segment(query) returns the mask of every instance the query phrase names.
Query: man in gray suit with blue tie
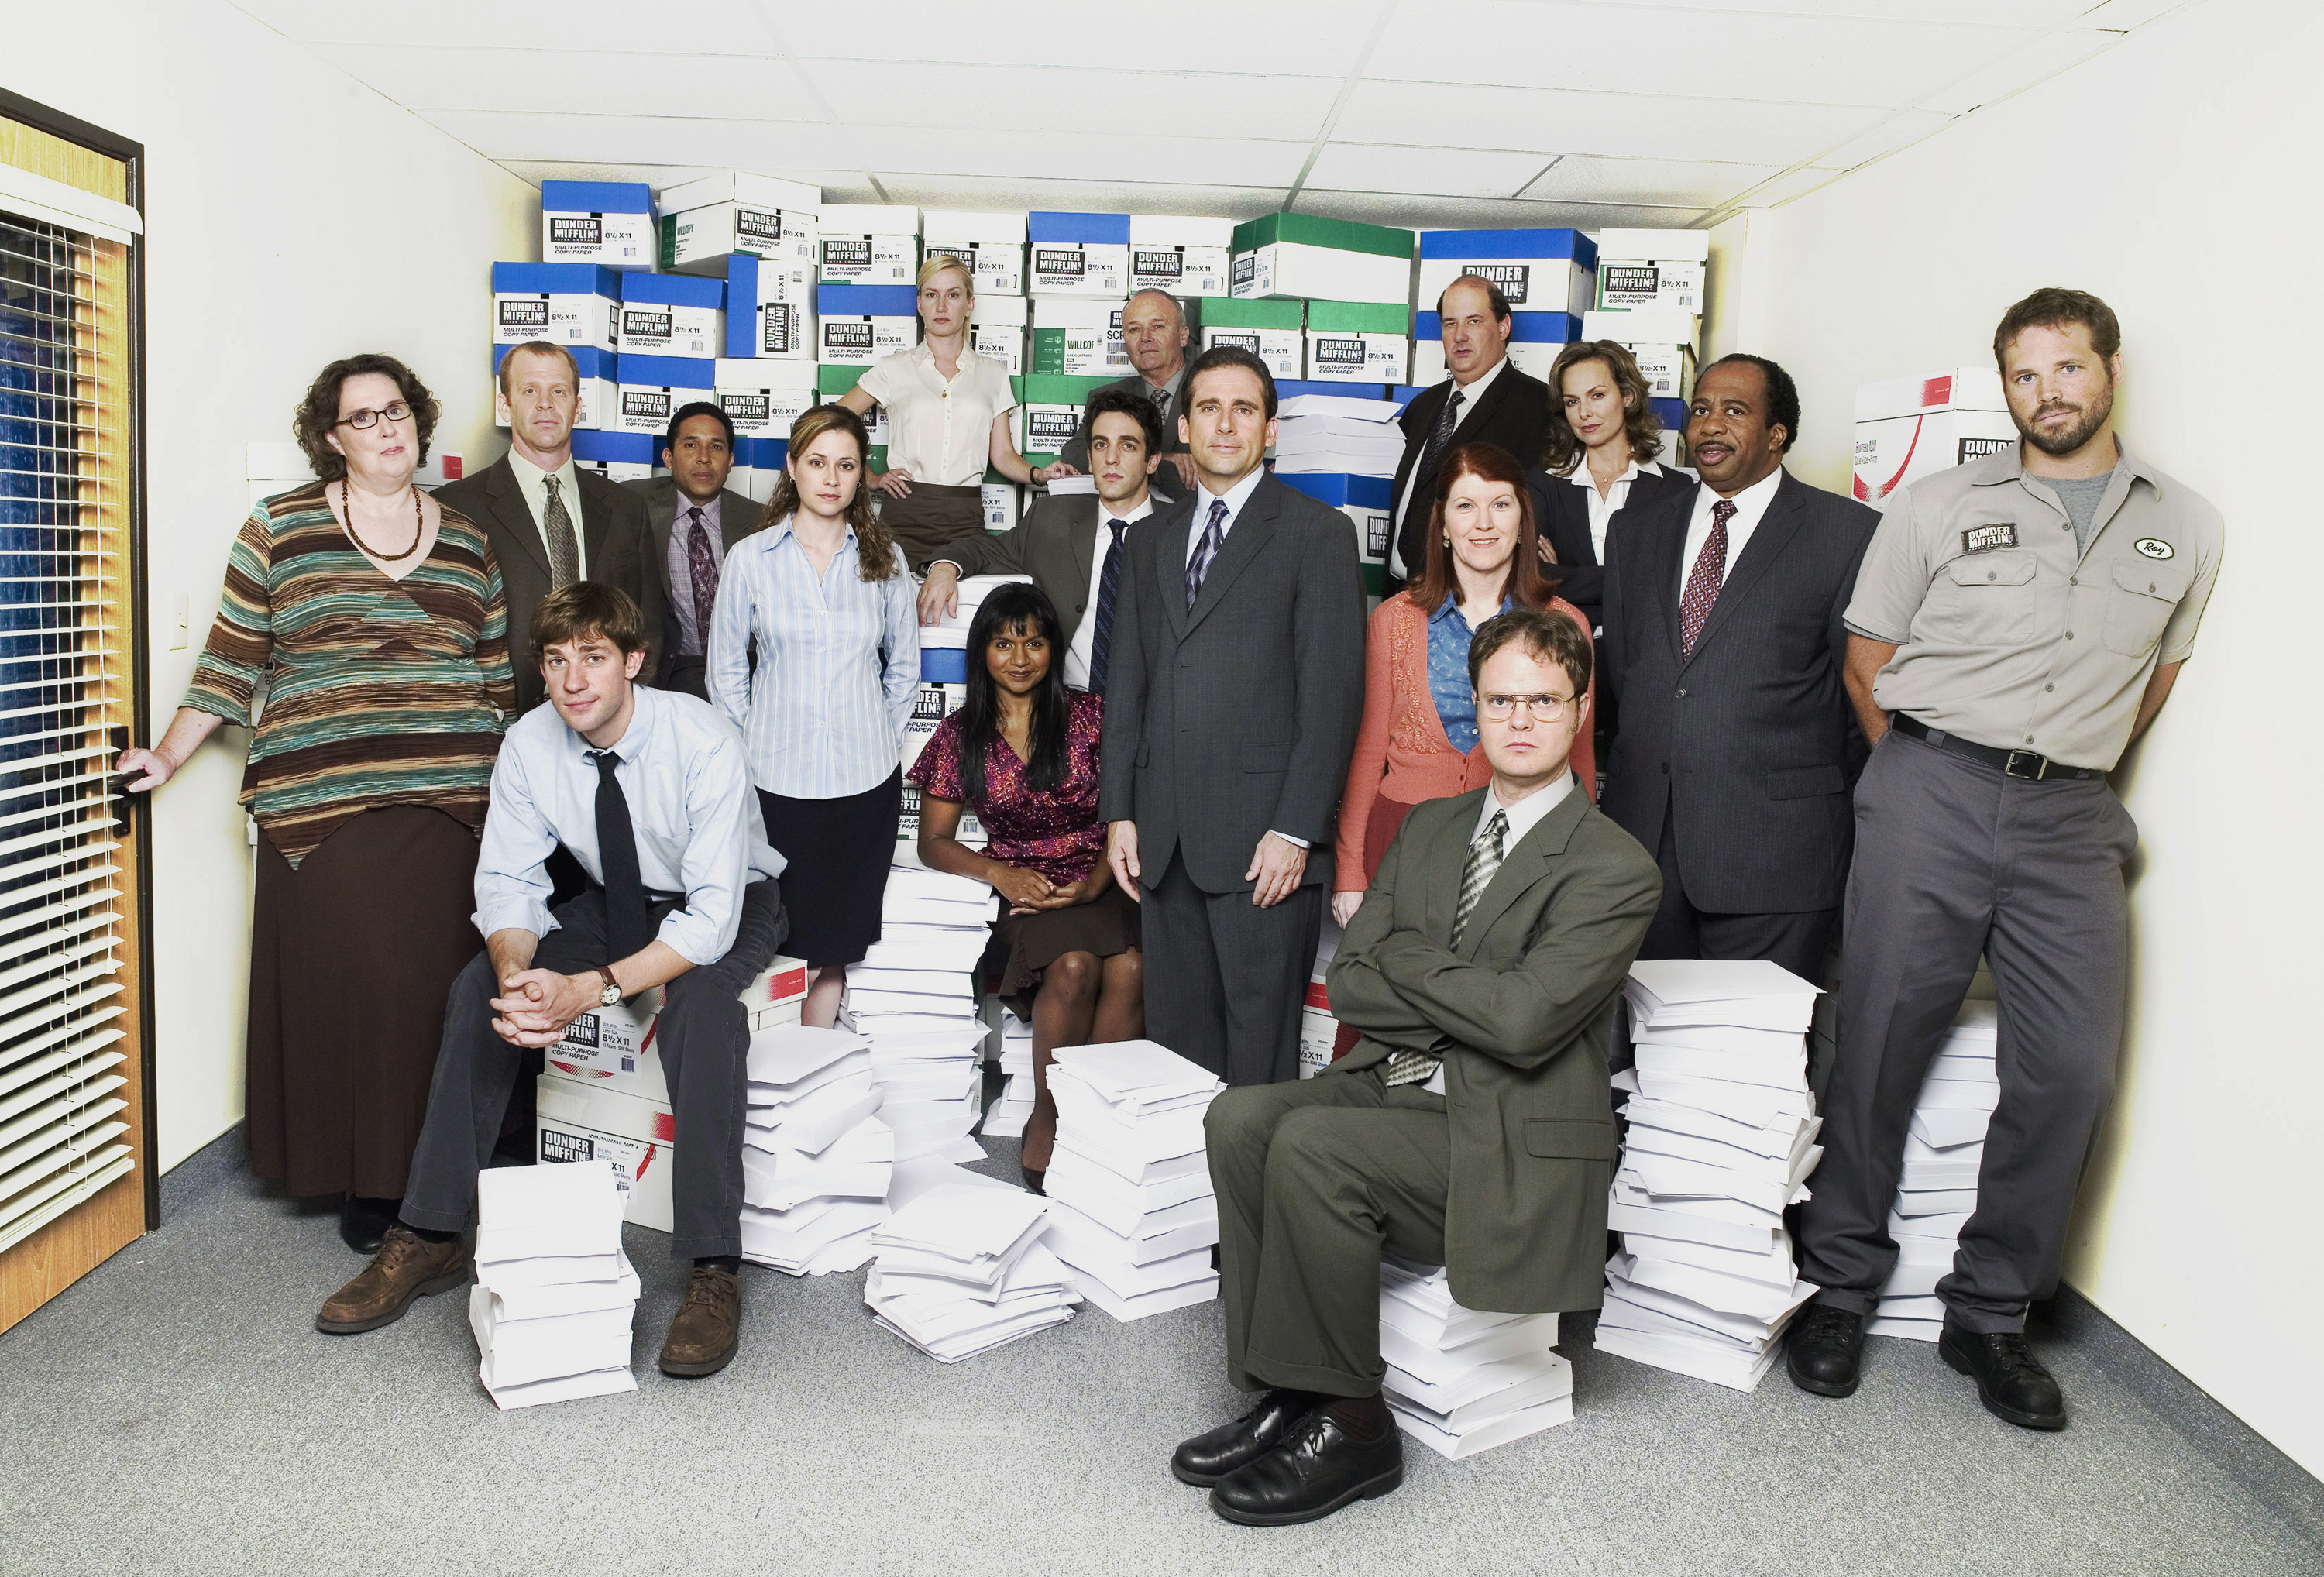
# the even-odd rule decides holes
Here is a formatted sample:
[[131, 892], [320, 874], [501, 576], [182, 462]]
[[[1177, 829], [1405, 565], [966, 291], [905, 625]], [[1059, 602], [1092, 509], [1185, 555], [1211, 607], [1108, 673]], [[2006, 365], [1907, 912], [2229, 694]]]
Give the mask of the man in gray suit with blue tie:
[[1250, 352], [1225, 346], [1205, 353], [1188, 367], [1180, 430], [1194, 456], [1196, 485], [1170, 508], [1130, 530], [1128, 574], [1113, 632], [1101, 775], [1100, 816], [1109, 823], [1108, 860], [1122, 888], [1144, 904], [1147, 1031], [1157, 1040], [1239, 1085], [1296, 1077], [1300, 1014], [1333, 872], [1333, 820], [1362, 707], [1365, 603], [1352, 528], [1344, 515], [1287, 487], [1264, 470], [1264, 453], [1276, 436], [1274, 380]]

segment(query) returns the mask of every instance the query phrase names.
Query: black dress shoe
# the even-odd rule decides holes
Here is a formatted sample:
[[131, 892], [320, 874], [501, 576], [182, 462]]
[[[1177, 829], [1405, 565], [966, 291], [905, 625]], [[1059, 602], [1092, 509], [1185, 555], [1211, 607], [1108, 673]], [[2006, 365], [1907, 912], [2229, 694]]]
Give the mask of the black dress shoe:
[[1854, 1312], [1826, 1305], [1811, 1305], [1790, 1333], [1786, 1354], [1787, 1373], [1797, 1387], [1811, 1393], [1834, 1397], [1847, 1397], [1859, 1387], [1864, 1318]]
[[1222, 1479], [1209, 1496], [1212, 1509], [1223, 1519], [1248, 1526], [1285, 1526], [1316, 1521], [1360, 1499], [1379, 1498], [1398, 1488], [1404, 1475], [1400, 1430], [1390, 1421], [1378, 1438], [1368, 1442], [1354, 1439], [1322, 1407], [1305, 1417], [1281, 1446]]
[[1238, 1420], [1184, 1442], [1174, 1453], [1171, 1471], [1183, 1482], [1200, 1488], [1211, 1488], [1227, 1474], [1263, 1456], [1282, 1443], [1297, 1424], [1325, 1399], [1311, 1393], [1278, 1388], [1265, 1392], [1258, 1405]]
[[365, 1254], [376, 1253], [382, 1246], [386, 1231], [396, 1220], [401, 1200], [366, 1198], [349, 1194], [343, 1201], [338, 1232], [348, 1248]]
[[1020, 1166], [1020, 1171], [1026, 1189], [1036, 1195], [1045, 1195], [1046, 1169], [1033, 1169]]
[[2061, 1389], [2046, 1368], [2034, 1357], [2021, 1333], [1979, 1333], [1960, 1329], [1949, 1319], [1942, 1327], [1939, 1352], [1950, 1368], [1974, 1379], [1985, 1409], [2005, 1421], [2029, 1430], [2053, 1431], [2064, 1428], [2068, 1421]]

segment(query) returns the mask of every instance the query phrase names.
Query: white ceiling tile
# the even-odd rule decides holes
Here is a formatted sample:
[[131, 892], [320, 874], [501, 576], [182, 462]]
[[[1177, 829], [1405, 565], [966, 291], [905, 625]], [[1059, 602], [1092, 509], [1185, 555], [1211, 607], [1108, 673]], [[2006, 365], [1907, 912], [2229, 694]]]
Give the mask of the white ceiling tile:
[[1471, 0], [1458, 8], [1406, 5], [1396, 13], [1366, 69], [1368, 78], [1590, 88], [1676, 96], [1889, 106], [1907, 106], [1946, 81], [1982, 66], [2033, 35], [2031, 31], [1843, 18], [1681, 12], [1644, 23], [1628, 8], [1521, 0]]
[[849, 126], [844, 137], [865, 170], [920, 174], [1193, 185], [1290, 186], [1310, 150], [1311, 143], [1138, 134], [1094, 134], [1065, 130], [956, 132], [936, 136], [919, 127]]
[[2098, 4], [2082, 12], [2076, 20], [2079, 27], [2126, 32], [2144, 25], [2174, 11], [2200, 4], [2202, 0], [2102, 0]]
[[1881, 110], [1852, 106], [1682, 98], [1575, 90], [1457, 86], [1452, 84], [1367, 80], [1357, 85], [1334, 129], [1336, 139], [1424, 146], [1468, 146], [1540, 152], [1544, 159], [1563, 152], [1652, 158], [1728, 158], [1742, 161], [1790, 164], [1855, 135], [1884, 116]]
[[1820, 152], [1813, 161], [1821, 168], [1849, 170], [1921, 140], [1950, 124], [1957, 117], [1944, 114], [1914, 110], [1900, 112], [1839, 146]]
[[768, 53], [772, 42], [752, 0], [687, 0], [682, 16], [659, 14], [628, 0], [398, 0], [391, 5], [349, 5], [341, 0], [234, 0], [238, 8], [294, 40], [307, 43], [328, 42], [400, 45], [419, 42], [538, 51], [634, 50], [665, 39], [705, 56], [730, 50], [745, 54]]
[[2075, 29], [2052, 33], [2007, 53], [1960, 80], [1947, 83], [1921, 101], [1923, 108], [1961, 114], [2004, 98], [2081, 62], [2120, 41], [2119, 32]]
[[1372, 189], [1377, 191], [1466, 198], [1507, 198], [1516, 196], [1541, 170], [1547, 160], [1539, 154], [1333, 143], [1323, 150], [1308, 177], [1309, 184], [1338, 189]]
[[753, 120], [820, 120], [791, 65], [779, 58], [606, 51], [542, 51], [439, 46], [318, 44], [312, 51], [396, 102], [414, 110], [450, 109], [560, 112], [603, 108], [631, 115], [746, 115]]
[[1204, 187], [1160, 183], [1133, 184], [1019, 178], [934, 177], [882, 171], [876, 172], [892, 201], [926, 207], [997, 211], [1050, 209], [1076, 212], [1184, 214], [1247, 219], [1281, 208], [1287, 188]]
[[[1923, 22], [2011, 27], [2044, 26], [2071, 18], [2092, 4], [2092, 0], [1612, 0], [1602, 8], [1632, 13], [1626, 23], [1636, 26], [1640, 13], [1694, 11], [1751, 14], [1776, 14], [1888, 22]], [[1654, 19], [1652, 25], [1687, 25], [1683, 16]], [[2147, 3], [2172, 4], [2176, 0], [2144, 0]]]
[[[522, 160], [505, 160], [499, 162], [515, 177], [537, 185], [545, 180], [642, 182], [659, 190], [733, 165], [712, 166]], [[794, 169], [756, 171], [819, 186], [826, 202], [873, 203], [883, 200], [871, 186], [861, 170], [819, 171]]]
[[1309, 188], [1303, 189], [1295, 205], [1299, 212], [1408, 228], [1563, 227], [1594, 229], [1607, 226], [1646, 227], [1683, 227], [1705, 210], [1699, 208], [1460, 198]]
[[490, 159], [746, 169], [788, 176], [792, 171], [861, 168], [844, 134], [825, 125], [597, 115], [513, 114], [501, 111], [431, 111], [422, 116]]
[[953, 63], [818, 60], [805, 67], [843, 122], [1010, 131], [1031, 127], [1102, 131], [1112, 126], [1131, 134], [1162, 128], [1187, 134], [1314, 142], [1344, 79], [1056, 67], [979, 66], [973, 72], [973, 92], [963, 92], [963, 69]]
[[[1010, 0], [883, 0], [875, 12], [807, 0], [769, 0], [765, 9], [791, 53], [820, 59], [920, 60], [1077, 67], [1101, 65], [1131, 70], [1186, 71], [1221, 70], [1343, 77], [1352, 69], [1383, 0], [1184, 0], [1148, 14], [1057, 9], [1040, 14]], [[958, 92], [979, 92], [976, 77], [967, 77]]]
[[1522, 193], [1526, 198], [1581, 201], [1647, 202], [1709, 208], [1731, 200], [1738, 194], [1780, 171], [1781, 166], [1703, 161], [1617, 160], [1576, 156], [1562, 160]]

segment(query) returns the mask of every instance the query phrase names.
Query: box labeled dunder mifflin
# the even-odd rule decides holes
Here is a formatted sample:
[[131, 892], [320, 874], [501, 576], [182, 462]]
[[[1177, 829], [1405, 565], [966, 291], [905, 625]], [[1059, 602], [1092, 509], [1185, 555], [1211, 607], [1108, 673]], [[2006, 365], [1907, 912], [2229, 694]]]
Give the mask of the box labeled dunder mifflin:
[[1414, 231], [1291, 213], [1276, 213], [1237, 226], [1231, 236], [1231, 292], [1236, 300], [1327, 300], [1347, 301], [1411, 301]]
[[973, 353], [1002, 364], [1012, 378], [1027, 371], [1031, 301], [1025, 296], [980, 293], [972, 304], [970, 313], [970, 348]]
[[499, 262], [492, 264], [493, 342], [501, 346], [542, 340], [574, 346], [586, 346], [609, 351], [614, 349], [621, 274], [595, 264]]
[[621, 276], [622, 296], [616, 350], [624, 354], [705, 358], [716, 357], [725, 346], [725, 281], [683, 274], [630, 273]]
[[[1566, 345], [1582, 337], [1582, 318], [1568, 313], [1512, 313], [1512, 333], [1506, 347], [1508, 362], [1532, 377], [1545, 381], [1557, 357]], [[1442, 381], [1447, 374], [1439, 315], [1432, 309], [1416, 313], [1415, 348], [1410, 376], [1413, 383], [1424, 386]]]
[[1236, 346], [1254, 353], [1277, 379], [1301, 379], [1305, 354], [1304, 325], [1305, 304], [1296, 300], [1220, 299], [1205, 301], [1200, 335], [1203, 351], [1223, 346]]
[[635, 355], [620, 358], [618, 396], [613, 420], [603, 425], [614, 430], [665, 438], [672, 415], [680, 406], [698, 401], [709, 401], [714, 394], [714, 359]]
[[545, 180], [542, 184], [542, 257], [546, 262], [593, 263], [617, 270], [652, 271], [658, 250], [656, 209], [649, 186], [640, 183]]
[[[614, 353], [592, 346], [567, 346], [564, 347], [572, 356], [579, 374], [577, 388], [578, 407], [575, 423], [576, 430], [613, 426], [611, 418], [617, 403], [618, 357]], [[510, 415], [500, 392], [499, 374], [503, 359], [516, 347], [506, 345], [493, 346], [491, 357], [496, 425], [504, 429], [510, 425]]]
[[1114, 380], [1109, 378], [1035, 374], [1023, 378], [1020, 398], [1024, 414], [1023, 455], [1036, 467], [1050, 463], [1078, 431], [1085, 404], [1097, 391]]
[[1120, 300], [1129, 294], [1130, 222], [1129, 215], [1034, 211], [1026, 217], [1029, 254], [1028, 289], [1032, 295], [1066, 295]]
[[1175, 296], [1222, 297], [1231, 294], [1233, 220], [1228, 218], [1131, 215], [1130, 221], [1130, 290], [1161, 290]]
[[1927, 475], [1992, 454], [2015, 450], [2020, 437], [2009, 412], [1999, 373], [1990, 365], [1949, 368], [1929, 374], [1860, 384], [1856, 403], [1853, 496], [1885, 512], [1901, 488]]
[[1538, 312], [1582, 314], [1595, 308], [1595, 275], [1600, 251], [1586, 235], [1573, 229], [1433, 230], [1419, 233], [1419, 304], [1434, 310], [1444, 290], [1462, 274], [1475, 274], [1499, 287], [1514, 315]]
[[726, 338], [721, 354], [727, 358], [756, 357], [812, 361], [816, 348], [813, 284], [793, 281], [788, 273], [746, 254], [729, 258], [725, 278], [726, 305]]
[[811, 280], [816, 264], [816, 240], [822, 194], [818, 187], [747, 172], [721, 171], [663, 189], [659, 195], [659, 264], [664, 271], [715, 275], [724, 274], [730, 255], [754, 255], [777, 266], [799, 268]]
[[[669, 1093], [653, 1041], [666, 992], [655, 987], [624, 1003], [584, 1013], [569, 1023], [561, 1040], [544, 1053], [545, 1071], [554, 1077], [667, 1106]], [[808, 967], [802, 959], [779, 954], [739, 995], [752, 1029], [798, 1021], [807, 986]]]
[[666, 1233], [673, 1229], [674, 1119], [666, 1101], [658, 1102], [545, 1074], [536, 1079], [535, 1157], [540, 1165], [604, 1159], [612, 1165], [627, 1222]]
[[909, 285], [826, 284], [818, 287], [816, 295], [817, 360], [823, 364], [868, 366], [887, 355], [909, 349], [918, 340], [917, 289]]
[[1595, 309], [1582, 316], [1582, 338], [1611, 340], [1629, 347], [1646, 382], [1650, 398], [1685, 400], [1692, 387], [1695, 363], [1693, 343], [1700, 323], [1693, 314], [1679, 309]]
[[1598, 234], [1600, 262], [1595, 305], [1598, 309], [1665, 308], [1702, 314], [1710, 235], [1706, 230], [1606, 229]]
[[1407, 375], [1411, 340], [1406, 327], [1410, 315], [1403, 303], [1362, 303], [1315, 300], [1307, 304], [1305, 341], [1306, 378], [1313, 381], [1383, 383], [1403, 383]]
[[794, 420], [818, 401], [816, 364], [799, 361], [720, 358], [715, 362], [713, 373], [714, 399], [734, 426], [738, 450], [743, 438], [787, 439]]
[[1027, 247], [1027, 216], [1022, 213], [998, 213], [928, 210], [923, 216], [923, 255], [929, 258], [945, 252], [958, 257], [969, 268], [979, 300], [990, 295], [1022, 297], [1025, 290]]
[[845, 283], [916, 287], [919, 255], [920, 209], [908, 205], [825, 205], [819, 213], [817, 281], [825, 284]]

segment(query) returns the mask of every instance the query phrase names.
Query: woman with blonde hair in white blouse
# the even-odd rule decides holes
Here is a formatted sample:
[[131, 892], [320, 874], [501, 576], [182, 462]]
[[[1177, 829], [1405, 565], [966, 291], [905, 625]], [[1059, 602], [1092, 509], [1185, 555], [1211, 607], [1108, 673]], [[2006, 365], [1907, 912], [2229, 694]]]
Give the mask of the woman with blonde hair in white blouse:
[[988, 465], [1015, 483], [1045, 482], [1071, 469], [1059, 464], [1035, 469], [1018, 453], [1008, 418], [1017, 402], [1003, 364], [968, 350], [969, 318], [975, 293], [971, 267], [957, 257], [939, 251], [918, 270], [918, 310], [925, 331], [918, 346], [880, 359], [838, 402], [866, 417], [875, 404], [887, 407], [890, 468], [870, 481], [885, 496], [881, 516], [915, 570], [920, 570], [942, 546], [983, 530], [981, 488]]

